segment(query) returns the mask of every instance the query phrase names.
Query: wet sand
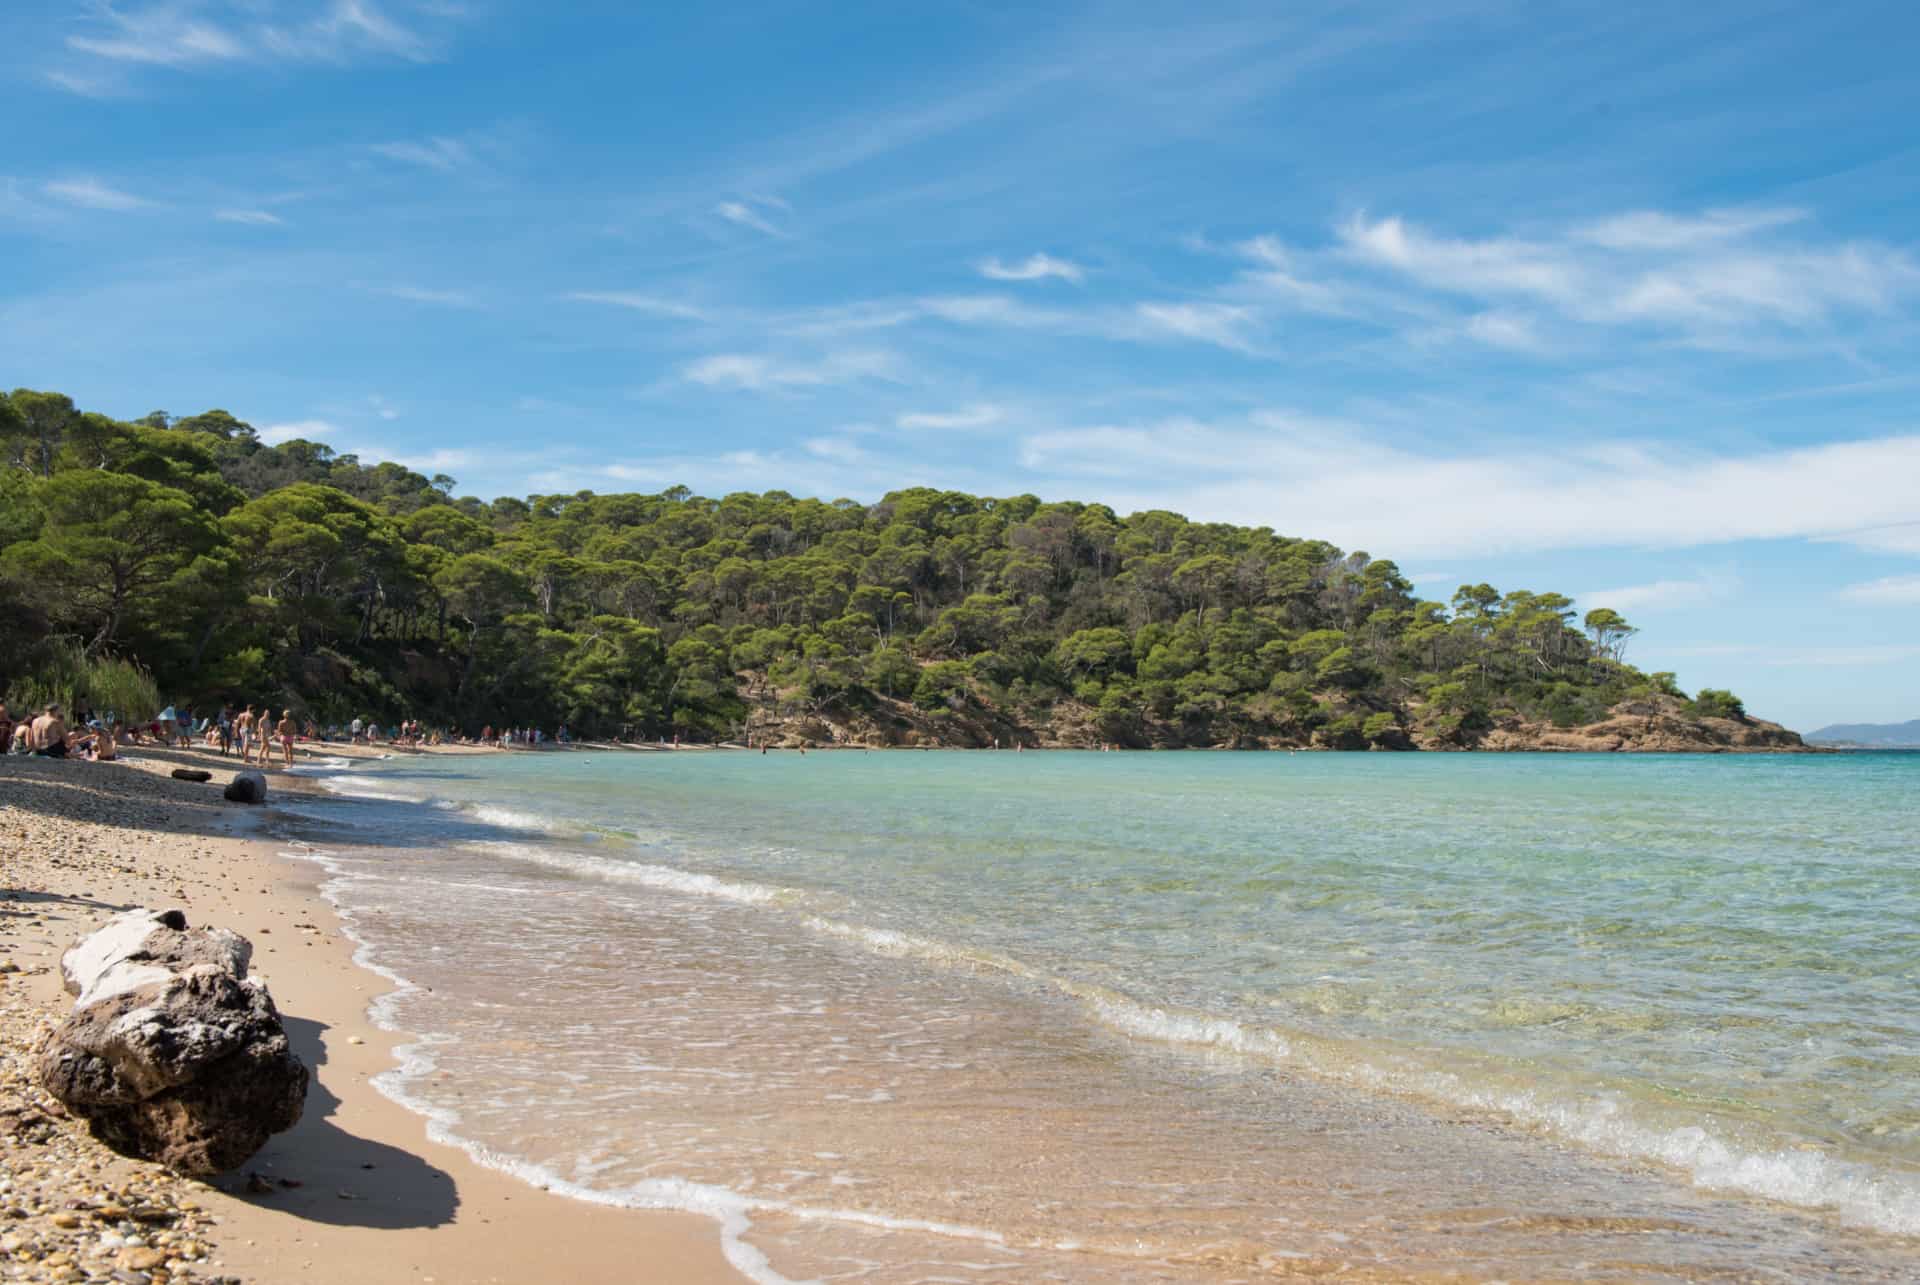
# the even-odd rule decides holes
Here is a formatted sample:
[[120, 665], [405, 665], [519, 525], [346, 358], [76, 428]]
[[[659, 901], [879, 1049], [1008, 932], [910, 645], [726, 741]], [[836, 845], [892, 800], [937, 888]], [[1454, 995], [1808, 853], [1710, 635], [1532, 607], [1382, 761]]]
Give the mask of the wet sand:
[[[691, 1214], [601, 1208], [536, 1190], [428, 1139], [425, 1120], [384, 1098], [371, 1084], [404, 1040], [370, 1024], [365, 1007], [388, 983], [358, 967], [310, 867], [281, 858], [261, 834], [263, 811], [222, 802], [219, 790], [239, 764], [210, 752], [135, 748], [114, 765], [0, 757], [0, 1200], [0, 1280], [175, 1280], [504, 1282], [525, 1280], [731, 1282], [745, 1279], [724, 1260], [715, 1224]], [[112, 915], [132, 906], [182, 907], [192, 923], [233, 928], [255, 943], [254, 973], [267, 979], [297, 1052], [316, 1074], [302, 1121], [235, 1172], [206, 1185], [109, 1152], [30, 1083], [27, 1054], [37, 1034], [71, 1006], [58, 976], [60, 953]], [[173, 781], [165, 774], [184, 764], [214, 771], [207, 785]], [[370, 757], [395, 751], [327, 745], [315, 754]], [[299, 777], [273, 771], [269, 793], [304, 788]]]

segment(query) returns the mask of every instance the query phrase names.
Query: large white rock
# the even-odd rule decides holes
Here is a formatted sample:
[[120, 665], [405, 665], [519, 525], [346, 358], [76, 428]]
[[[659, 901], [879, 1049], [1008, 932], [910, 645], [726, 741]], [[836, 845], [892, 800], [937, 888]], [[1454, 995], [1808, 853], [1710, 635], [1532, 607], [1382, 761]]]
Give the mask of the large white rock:
[[89, 1124], [96, 1137], [125, 1154], [158, 1161], [184, 1173], [204, 1176], [237, 1167], [273, 1134], [293, 1126], [302, 1110], [310, 1073], [292, 1052], [266, 984], [246, 975], [252, 948], [244, 938], [227, 930], [189, 930], [183, 912], [138, 910], [123, 913], [66, 953], [62, 962], [67, 988], [77, 996], [76, 1008], [36, 1049], [36, 1074], [41, 1086]]
[[65, 953], [61, 962], [66, 989], [75, 996], [78, 1009], [139, 987], [166, 981], [173, 973], [193, 964], [212, 964], [240, 979], [247, 977], [252, 947], [246, 939], [227, 929], [188, 930], [184, 912], [178, 910], [158, 911], [143, 908], [123, 912]]

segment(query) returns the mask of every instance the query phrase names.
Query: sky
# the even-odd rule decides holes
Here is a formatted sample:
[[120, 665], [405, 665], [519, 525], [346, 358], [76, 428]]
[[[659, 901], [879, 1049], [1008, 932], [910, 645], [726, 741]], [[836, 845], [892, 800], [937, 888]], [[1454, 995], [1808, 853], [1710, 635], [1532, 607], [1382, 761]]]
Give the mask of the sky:
[[1920, 716], [1920, 83], [1910, 73], [1920, 14], [1911, 4], [1454, 3], [649, 5], [508, 0], [12, 0], [0, 9], [0, 121], [0, 385], [56, 389], [111, 415], [229, 409], [276, 441], [297, 436], [457, 479], [462, 494], [767, 489], [871, 501], [909, 484], [1077, 500], [1262, 526], [1392, 558], [1433, 599], [1477, 581], [1618, 607], [1641, 630], [1627, 656], [1799, 728]]

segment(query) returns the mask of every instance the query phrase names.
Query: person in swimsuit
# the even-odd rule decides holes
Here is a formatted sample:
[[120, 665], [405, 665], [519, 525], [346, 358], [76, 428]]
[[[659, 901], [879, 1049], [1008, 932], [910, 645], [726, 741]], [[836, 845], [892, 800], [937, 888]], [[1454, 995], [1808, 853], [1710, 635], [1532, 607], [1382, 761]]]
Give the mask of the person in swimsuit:
[[33, 754], [50, 758], [65, 758], [67, 754], [67, 729], [61, 714], [61, 707], [57, 704], [48, 704], [43, 715], [34, 721], [32, 738]]
[[255, 717], [252, 706], [248, 704], [234, 720], [233, 728], [239, 747], [243, 766], [251, 761], [250, 756]]
[[[296, 727], [292, 709], [286, 709], [275, 728], [280, 741], [283, 753], [284, 766], [290, 769], [293, 764], [293, 756]], [[263, 753], [263, 761], [267, 755]]]

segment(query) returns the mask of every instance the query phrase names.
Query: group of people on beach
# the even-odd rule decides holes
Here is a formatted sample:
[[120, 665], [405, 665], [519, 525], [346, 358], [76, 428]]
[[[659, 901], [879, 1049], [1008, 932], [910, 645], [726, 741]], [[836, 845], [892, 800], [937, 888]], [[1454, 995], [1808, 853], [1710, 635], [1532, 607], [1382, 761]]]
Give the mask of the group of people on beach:
[[497, 733], [491, 724], [484, 726], [480, 736], [480, 745], [498, 748], [520, 748], [541, 747], [551, 742], [564, 745], [571, 743], [572, 737], [564, 722], [559, 728], [556, 736], [550, 737], [540, 728], [511, 728], [502, 730]]
[[[299, 728], [292, 709], [285, 709], [276, 721], [270, 709], [247, 706], [236, 713], [230, 707], [198, 723], [168, 706], [161, 716], [142, 724], [130, 724], [109, 714], [80, 716], [73, 731], [60, 703], [48, 703], [39, 714], [15, 717], [4, 702], [0, 702], [0, 753], [27, 754], [53, 759], [82, 758], [94, 761], [113, 761], [120, 746], [150, 743], [162, 747], [193, 748], [197, 735], [205, 746], [228, 756], [237, 745], [243, 763], [271, 766], [277, 744], [283, 766], [292, 766], [294, 744]], [[309, 736], [317, 730], [308, 723]]]
[[237, 743], [243, 764], [257, 761], [261, 767], [270, 766], [275, 743], [279, 744], [284, 767], [292, 768], [295, 740], [300, 730], [292, 709], [283, 709], [281, 717], [275, 722], [270, 708], [263, 707], [257, 714], [250, 703], [237, 714], [223, 708], [214, 729], [221, 755], [226, 756]]
[[117, 720], [109, 723], [99, 719], [82, 720], [83, 731], [77, 734], [70, 731], [61, 704], [48, 703], [37, 716], [29, 714], [16, 719], [4, 702], [0, 702], [0, 754], [29, 754], [53, 759], [80, 758], [95, 761], [113, 761], [118, 743], [128, 735], [125, 725]]

